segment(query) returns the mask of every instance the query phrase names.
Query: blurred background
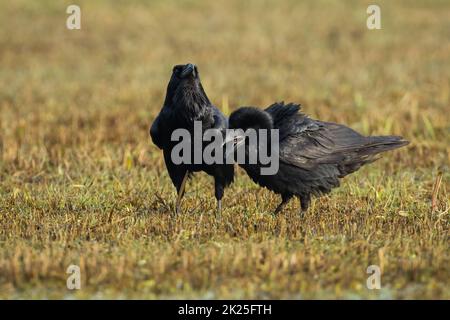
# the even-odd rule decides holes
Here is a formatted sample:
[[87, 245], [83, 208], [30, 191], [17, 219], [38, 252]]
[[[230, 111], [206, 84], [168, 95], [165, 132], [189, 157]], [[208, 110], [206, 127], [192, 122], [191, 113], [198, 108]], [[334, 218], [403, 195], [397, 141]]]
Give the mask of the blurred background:
[[[108, 131], [102, 123], [89, 124], [96, 116], [120, 120], [117, 125], [127, 129], [120, 133], [122, 139], [148, 143], [147, 127], [161, 107], [172, 66], [181, 63], [192, 62], [198, 65], [205, 88], [212, 101], [227, 112], [241, 105], [265, 106], [280, 100], [302, 102], [305, 112], [322, 119], [344, 122], [365, 133], [386, 133], [403, 134], [410, 138], [435, 138], [443, 143], [444, 134], [448, 133], [449, 66], [450, 9], [447, 1], [381, 1], [382, 30], [368, 30], [366, 25], [368, 1], [283, 1], [279, 4], [275, 1], [78, 1], [82, 15], [82, 30], [67, 30], [66, 25], [68, 1], [19, 1], [0, 3], [1, 27], [0, 36], [2, 129], [6, 139], [23, 124], [53, 118], [54, 126], [40, 127], [39, 133], [30, 128], [24, 132], [24, 140], [35, 139], [35, 147], [44, 142], [38, 139], [79, 117], [86, 120], [84, 134], [100, 138]], [[4, 157], [10, 160], [14, 148], [6, 148]], [[416, 148], [436, 148], [436, 146], [417, 143]], [[430, 160], [435, 162], [442, 161], [442, 155]], [[74, 135], [68, 134], [66, 139], [75, 139]], [[409, 126], [401, 124], [405, 119]]]
[[[214, 219], [205, 218], [214, 228], [186, 235], [187, 245], [174, 250], [182, 231], [197, 223], [198, 216], [171, 224], [166, 213], [174, 195], [161, 155], [148, 136], [150, 124], [161, 108], [173, 65], [190, 62], [197, 64], [204, 87], [211, 101], [227, 114], [239, 106], [248, 105], [264, 107], [276, 101], [301, 103], [305, 113], [325, 121], [341, 122], [365, 134], [397, 134], [411, 141], [409, 148], [391, 154], [350, 181], [348, 189], [376, 190], [376, 200], [385, 201], [390, 193], [397, 190], [394, 209], [378, 208], [382, 212], [392, 212], [393, 219], [405, 227], [404, 237], [411, 240], [411, 250], [425, 238], [430, 239], [421, 252], [435, 261], [422, 260], [398, 286], [404, 288], [426, 274], [423, 287], [386, 297], [449, 297], [442, 284], [448, 283], [448, 246], [444, 241], [448, 234], [448, 173], [450, 130], [450, 1], [376, 1], [381, 9], [381, 30], [369, 30], [366, 25], [368, 1], [276, 1], [272, 0], [228, 1], [137, 1], [48, 1], [0, 1], [0, 193], [1, 224], [0, 272], [4, 277], [0, 284], [5, 296], [49, 296], [48, 282], [64, 280], [63, 266], [74, 260], [84, 259], [82, 252], [99, 258], [93, 265], [85, 261], [82, 269], [92, 275], [93, 292], [104, 286], [115, 286], [104, 278], [111, 273], [116, 283], [135, 288], [142, 282], [150, 298], [173, 294], [172, 288], [203, 293], [212, 283], [218, 288], [211, 297], [262, 297], [261, 290], [269, 297], [295, 297], [295, 291], [315, 298], [314, 290], [323, 290], [324, 296], [343, 297], [345, 290], [362, 290], [347, 273], [332, 274], [319, 287], [315, 284], [278, 289], [270, 284], [290, 282], [266, 275], [244, 276], [241, 295], [232, 295], [222, 280], [238, 280], [231, 270], [217, 271], [222, 279], [208, 280], [199, 276], [186, 280], [187, 288], [163, 277], [172, 260], [190, 270], [196, 267], [191, 243], [224, 242], [235, 250], [229, 239], [248, 241], [252, 234], [257, 238], [255, 250], [266, 250], [261, 233], [215, 224]], [[269, 212], [277, 198], [251, 184], [240, 172], [232, 194], [236, 195], [236, 201], [227, 196], [230, 217], [244, 212], [245, 218], [230, 223], [236, 225], [249, 218], [239, 203], [245, 203], [243, 190], [250, 190], [251, 203], [260, 202], [263, 212]], [[416, 224], [423, 226], [437, 172], [443, 175], [439, 206], [443, 215], [429, 223], [443, 223], [442, 229], [427, 229], [417, 234], [402, 218], [417, 214]], [[207, 179], [195, 181], [186, 206], [211, 211], [214, 205]], [[280, 239], [278, 225], [285, 223], [268, 215], [258, 218], [269, 239]], [[66, 7], [72, 3], [81, 7], [81, 30], [68, 30]], [[353, 201], [338, 195], [333, 202], [316, 203], [323, 211], [348, 208]], [[286, 242], [305, 238], [299, 221], [295, 230], [288, 231], [281, 239]], [[286, 262], [293, 257], [278, 241], [269, 245], [274, 254], [286, 254]], [[402, 190], [395, 182], [396, 173], [409, 175]], [[141, 257], [156, 252], [166, 259], [151, 262]], [[401, 226], [392, 230], [392, 242], [399, 241], [398, 252], [408, 252], [395, 235]], [[312, 272], [301, 268], [292, 273], [312, 280]], [[339, 236], [357, 229], [342, 229], [321, 231]], [[360, 232], [364, 240], [374, 227], [368, 223]], [[381, 234], [374, 254], [387, 245]], [[367, 198], [355, 191], [360, 198], [354, 202], [366, 207]], [[350, 257], [340, 272], [349, 271], [354, 260]], [[29, 286], [42, 289], [39, 294], [26, 291]], [[414, 273], [421, 262], [425, 273]], [[122, 250], [131, 260], [119, 260]], [[317, 247], [320, 256], [329, 251]], [[369, 185], [359, 182], [369, 176]], [[396, 273], [404, 271], [399, 263]], [[208, 267], [216, 262], [204, 262]]]

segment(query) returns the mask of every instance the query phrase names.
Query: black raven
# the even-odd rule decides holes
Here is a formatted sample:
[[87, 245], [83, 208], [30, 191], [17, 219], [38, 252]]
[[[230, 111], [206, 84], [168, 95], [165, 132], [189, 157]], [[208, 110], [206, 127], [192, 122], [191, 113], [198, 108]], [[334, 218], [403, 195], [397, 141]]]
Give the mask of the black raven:
[[176, 214], [180, 209], [180, 202], [184, 192], [186, 180], [194, 172], [203, 171], [214, 177], [215, 183], [215, 196], [217, 200], [217, 206], [220, 214], [221, 208], [221, 200], [223, 196], [225, 187], [232, 183], [234, 176], [234, 168], [232, 164], [175, 164], [171, 158], [171, 151], [177, 142], [171, 140], [171, 136], [173, 131], [180, 128], [188, 130], [193, 136], [194, 125], [194, 121], [202, 121], [202, 131], [209, 129], [216, 129], [222, 131], [227, 128], [228, 122], [226, 117], [209, 100], [203, 88], [201, 83], [197, 66], [190, 63], [185, 65], [178, 65], [174, 66], [171, 78], [168, 84], [165, 100], [162, 109], [150, 128], [150, 135], [154, 144], [163, 150], [164, 159], [170, 177], [177, 190], [178, 195], [176, 203]]
[[[306, 211], [309, 205], [311, 195], [318, 195], [330, 192], [332, 188], [339, 187], [339, 179], [357, 170], [362, 166], [377, 159], [376, 155], [385, 151], [395, 149], [410, 143], [399, 136], [364, 136], [343, 125], [311, 119], [300, 111], [300, 105], [290, 103], [286, 105], [282, 102], [273, 104], [264, 110], [253, 107], [242, 107], [232, 113], [229, 119], [229, 128], [246, 130], [250, 128], [257, 129], [278, 129], [279, 139], [279, 171], [274, 175], [262, 175], [260, 170], [262, 165], [259, 161], [255, 164], [240, 164], [251, 178], [255, 182], [281, 195], [282, 200], [274, 212], [278, 213], [293, 196], [299, 197], [301, 204], [301, 211]], [[249, 139], [241, 136], [239, 140], [235, 138], [235, 142], [245, 143], [245, 151], [248, 158], [249, 146]]]

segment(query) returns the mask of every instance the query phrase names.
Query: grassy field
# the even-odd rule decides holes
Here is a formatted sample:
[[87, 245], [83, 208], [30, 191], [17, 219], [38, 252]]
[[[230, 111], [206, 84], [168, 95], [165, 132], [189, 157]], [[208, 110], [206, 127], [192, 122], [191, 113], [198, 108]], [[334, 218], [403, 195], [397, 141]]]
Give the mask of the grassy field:
[[[16, 1], [0, 1], [0, 278], [0, 298], [347, 298], [431, 298], [450, 299], [449, 201], [450, 115], [450, 1], [380, 1], [382, 30], [366, 29], [367, 1], [81, 1], [82, 30], [66, 30], [66, 8], [72, 1]], [[265, 106], [280, 100], [302, 103], [305, 112], [321, 120], [342, 122], [365, 134], [399, 134], [412, 142], [408, 147], [386, 154], [381, 160], [342, 180], [342, 187], [315, 201], [303, 219], [298, 216], [299, 202], [293, 201], [281, 215], [272, 214], [279, 197], [257, 186], [239, 168], [235, 184], [225, 192], [222, 220], [216, 218], [212, 179], [200, 173], [188, 185], [181, 216], [172, 216], [176, 194], [165, 168], [161, 153], [151, 142], [147, 131], [162, 104], [173, 64], [196, 62], [208, 97], [227, 114], [241, 105]], [[66, 268], [73, 263], [81, 269], [81, 290], [66, 289]], [[381, 266], [381, 290], [369, 290], [366, 286], [368, 265]], [[440, 180], [440, 188], [432, 188]]]

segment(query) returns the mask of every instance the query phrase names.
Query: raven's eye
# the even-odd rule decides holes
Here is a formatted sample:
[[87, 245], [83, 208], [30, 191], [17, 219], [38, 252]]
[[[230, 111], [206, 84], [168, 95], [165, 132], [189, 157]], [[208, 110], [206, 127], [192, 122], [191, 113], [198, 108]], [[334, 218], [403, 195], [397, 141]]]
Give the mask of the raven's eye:
[[180, 66], [175, 66], [173, 69], [173, 73], [179, 74], [182, 70], [182, 67]]

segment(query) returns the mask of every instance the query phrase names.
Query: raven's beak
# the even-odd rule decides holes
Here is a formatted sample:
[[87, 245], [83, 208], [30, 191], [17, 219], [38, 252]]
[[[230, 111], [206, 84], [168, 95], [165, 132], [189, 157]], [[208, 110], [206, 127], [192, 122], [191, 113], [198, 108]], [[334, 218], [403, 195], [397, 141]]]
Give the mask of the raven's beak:
[[[225, 158], [228, 159], [232, 153], [233, 154], [245, 141], [245, 135], [236, 134], [232, 134], [227, 136], [223, 144], [224, 147], [225, 145]], [[233, 147], [231, 148], [227, 147], [226, 144], [231, 142], [233, 143]]]
[[181, 74], [180, 77], [183, 78], [187, 77], [187, 76], [192, 74], [195, 78], [196, 76], [196, 69], [194, 64], [189, 63], [189, 64], [186, 65]]
[[245, 140], [245, 136], [244, 134], [240, 134], [234, 133], [236, 134], [231, 134], [227, 135], [223, 143], [222, 142], [222, 146], [224, 146], [229, 143], [232, 142], [233, 142], [234, 149], [235, 149], [241, 145]]

